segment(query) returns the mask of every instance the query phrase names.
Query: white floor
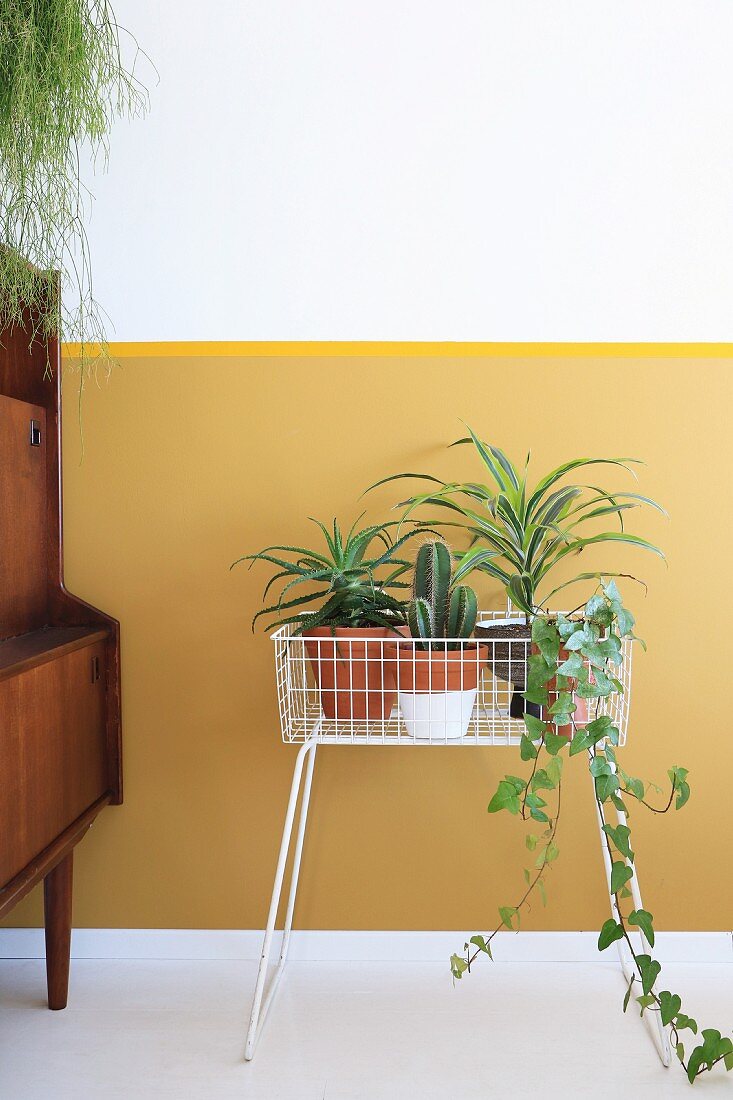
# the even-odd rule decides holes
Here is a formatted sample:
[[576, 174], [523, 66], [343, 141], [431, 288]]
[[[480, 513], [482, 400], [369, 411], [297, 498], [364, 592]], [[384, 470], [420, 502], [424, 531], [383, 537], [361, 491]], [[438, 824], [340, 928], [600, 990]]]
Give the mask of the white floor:
[[[242, 1062], [243, 1041], [256, 965], [248, 962], [120, 961], [74, 961], [69, 1008], [53, 1014], [44, 1007], [44, 967], [42, 961], [0, 961], [0, 1096], [5, 1100], [227, 1100], [458, 1100], [543, 1097], [690, 1097], [689, 1085], [677, 1064], [664, 1071], [639, 1016], [620, 1012], [624, 989], [619, 971], [603, 963], [488, 963], [453, 988], [444, 963], [289, 963], [253, 1063]], [[664, 985], [682, 993], [685, 1010], [702, 1024], [725, 1031], [733, 1027], [733, 964], [666, 964]], [[733, 1076], [716, 1071], [695, 1086], [703, 1097], [733, 1097]]]

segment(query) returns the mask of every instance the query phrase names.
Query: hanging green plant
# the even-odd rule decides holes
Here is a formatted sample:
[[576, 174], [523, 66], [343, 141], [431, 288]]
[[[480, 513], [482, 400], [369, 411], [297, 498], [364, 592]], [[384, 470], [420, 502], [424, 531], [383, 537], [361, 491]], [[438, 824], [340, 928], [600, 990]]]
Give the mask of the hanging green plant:
[[33, 340], [55, 336], [80, 344], [82, 367], [98, 356], [108, 359], [103, 312], [95, 299], [85, 221], [91, 196], [82, 183], [81, 170], [84, 157], [106, 166], [109, 133], [116, 117], [141, 115], [147, 107], [147, 93], [135, 74], [135, 62], [140, 52], [135, 44], [133, 65], [128, 69], [122, 59], [121, 31], [108, 0], [0, 0], [0, 303], [0, 329], [29, 326]]
[[[451, 959], [451, 972], [457, 980], [468, 974], [481, 954], [492, 958], [492, 942], [502, 930], [517, 931], [535, 893], [546, 904], [546, 881], [560, 852], [557, 841], [565, 763], [571, 767], [576, 758], [585, 762], [593, 779], [595, 799], [610, 875], [612, 916], [603, 923], [598, 940], [599, 952], [620, 940], [628, 954], [628, 982], [622, 1010], [635, 1003], [641, 1015], [652, 1013], [669, 1036], [671, 1046], [691, 1083], [716, 1065], [733, 1072], [733, 1038], [716, 1029], [702, 1027], [683, 1011], [681, 995], [661, 987], [661, 965], [653, 956], [655, 930], [653, 914], [636, 903], [633, 886], [635, 854], [630, 823], [630, 806], [637, 804], [658, 815], [683, 808], [691, 795], [687, 769], [675, 765], [668, 769], [669, 795], [657, 803], [660, 788], [624, 771], [619, 752], [619, 731], [609, 714], [601, 712], [601, 700], [622, 694], [623, 639], [633, 639], [634, 616], [623, 604], [615, 581], [602, 581], [579, 615], [569, 618], [561, 614], [539, 613], [532, 619], [532, 638], [536, 652], [530, 658], [526, 697], [541, 707], [541, 717], [525, 714], [519, 756], [531, 769], [527, 778], [505, 774], [488, 804], [488, 813], [504, 811], [542, 831], [525, 833], [530, 866], [524, 869], [524, 886], [514, 904], [498, 907], [499, 920], [490, 932], [473, 936]], [[578, 720], [578, 700], [590, 701], [588, 718]], [[641, 949], [631, 940], [634, 932], [641, 934]]]

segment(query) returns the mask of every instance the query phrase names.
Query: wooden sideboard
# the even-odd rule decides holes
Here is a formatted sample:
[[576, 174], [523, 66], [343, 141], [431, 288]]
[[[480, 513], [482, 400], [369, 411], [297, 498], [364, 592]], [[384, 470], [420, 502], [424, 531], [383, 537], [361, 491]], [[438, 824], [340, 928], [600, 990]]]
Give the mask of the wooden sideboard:
[[60, 449], [60, 365], [57, 341], [30, 343], [29, 332], [17, 329], [0, 334], [0, 917], [43, 879], [48, 999], [50, 1009], [64, 1008], [67, 1002], [72, 905], [73, 850], [104, 806], [122, 802], [120, 719], [119, 627], [118, 621], [71, 595], [64, 586]]

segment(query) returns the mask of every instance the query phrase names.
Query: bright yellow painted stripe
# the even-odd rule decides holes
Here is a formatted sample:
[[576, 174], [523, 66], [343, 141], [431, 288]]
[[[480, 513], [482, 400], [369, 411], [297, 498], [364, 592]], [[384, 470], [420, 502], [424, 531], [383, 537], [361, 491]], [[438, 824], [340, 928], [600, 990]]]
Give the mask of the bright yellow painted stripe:
[[[282, 341], [262, 342], [190, 341], [186, 342], [120, 342], [109, 345], [114, 358], [280, 357], [464, 357], [578, 358], [582, 357], [649, 358], [733, 358], [733, 343], [603, 343], [437, 342], [343, 341]], [[79, 344], [66, 344], [63, 349], [64, 357], [73, 358], [79, 355]]]

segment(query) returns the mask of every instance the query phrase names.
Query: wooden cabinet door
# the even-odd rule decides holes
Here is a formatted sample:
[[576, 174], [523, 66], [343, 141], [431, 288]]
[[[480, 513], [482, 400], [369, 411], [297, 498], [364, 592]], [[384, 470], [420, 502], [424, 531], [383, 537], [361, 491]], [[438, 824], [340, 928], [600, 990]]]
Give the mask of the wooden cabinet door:
[[98, 642], [0, 682], [0, 886], [8, 882], [107, 790], [105, 715], [105, 642]]
[[48, 553], [46, 461], [46, 414], [43, 408], [0, 395], [0, 562], [2, 577], [0, 585], [0, 640], [38, 629], [48, 623], [47, 594]]

